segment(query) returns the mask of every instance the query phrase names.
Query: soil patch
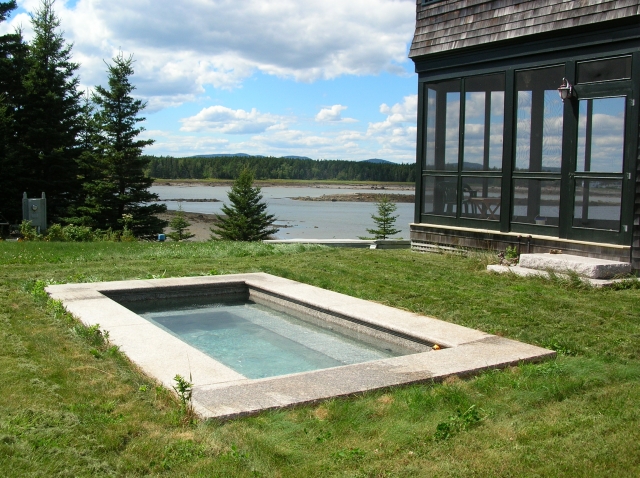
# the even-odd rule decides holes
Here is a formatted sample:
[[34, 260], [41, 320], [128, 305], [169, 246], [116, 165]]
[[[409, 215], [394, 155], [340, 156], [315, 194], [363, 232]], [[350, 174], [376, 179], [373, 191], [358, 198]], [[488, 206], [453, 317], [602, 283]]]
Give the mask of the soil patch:
[[324, 195], [317, 197], [303, 196], [305, 197], [292, 197], [289, 199], [304, 201], [324, 201], [339, 202], [377, 202], [382, 196], [386, 196], [391, 202], [398, 203], [414, 203], [415, 195], [403, 194], [373, 193], [353, 193], [349, 194], [336, 194]]

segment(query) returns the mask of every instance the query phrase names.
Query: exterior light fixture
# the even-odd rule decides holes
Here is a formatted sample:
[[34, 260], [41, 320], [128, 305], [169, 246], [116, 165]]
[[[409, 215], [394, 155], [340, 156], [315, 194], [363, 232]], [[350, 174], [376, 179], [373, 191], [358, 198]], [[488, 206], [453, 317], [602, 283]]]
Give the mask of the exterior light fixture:
[[563, 78], [563, 81], [561, 86], [557, 89], [559, 94], [562, 99], [563, 103], [566, 99], [573, 97], [573, 87], [569, 81], [565, 78]]

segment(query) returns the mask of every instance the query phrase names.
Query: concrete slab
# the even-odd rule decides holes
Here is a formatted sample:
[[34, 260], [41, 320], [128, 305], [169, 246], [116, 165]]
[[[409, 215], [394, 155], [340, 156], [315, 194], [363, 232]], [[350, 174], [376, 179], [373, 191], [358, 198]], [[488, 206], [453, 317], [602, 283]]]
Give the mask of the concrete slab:
[[[100, 328], [109, 332], [111, 341], [150, 376], [170, 388], [176, 374], [192, 378], [194, 408], [203, 418], [228, 418], [255, 413], [267, 409], [313, 402], [327, 398], [422, 381], [441, 380], [451, 375], [469, 375], [489, 368], [504, 367], [521, 362], [542, 360], [556, 355], [553, 351], [509, 340], [464, 327], [263, 273], [212, 276], [49, 286], [46, 290], [52, 298], [60, 300], [69, 311], [87, 325], [99, 324]], [[303, 310], [318, 320], [335, 321], [364, 333], [394, 341], [409, 341], [415, 346], [416, 354], [309, 372], [256, 380], [249, 379], [189, 345], [117, 303], [113, 298], [138, 296], [148, 298], [201, 296], [214, 297], [227, 290], [235, 290], [239, 287], [245, 287], [249, 295], [297, 310]], [[430, 350], [434, 343], [444, 348], [437, 351]]]
[[263, 242], [270, 244], [303, 244], [322, 245], [330, 247], [359, 248], [382, 249], [409, 249], [411, 246], [411, 240], [397, 240], [393, 239], [381, 240], [368, 240], [346, 239], [279, 239], [277, 240], [266, 240]]
[[[542, 277], [548, 279], [550, 274], [547, 271], [525, 268], [518, 266], [487, 265], [487, 270], [492, 272], [503, 273], [512, 273], [524, 277]], [[580, 276], [580, 279], [584, 282], [596, 287], [605, 287], [610, 286], [618, 282], [622, 282], [627, 279], [593, 279]], [[565, 279], [569, 277], [567, 274], [561, 273], [557, 273], [556, 275]]]
[[550, 270], [558, 272], [565, 272], [569, 271], [577, 273], [579, 275], [593, 279], [609, 279], [630, 274], [632, 270], [630, 263], [620, 262], [602, 259], [565, 254], [554, 254], [543, 253], [539, 254], [520, 254], [519, 265], [522, 268], [538, 270]]

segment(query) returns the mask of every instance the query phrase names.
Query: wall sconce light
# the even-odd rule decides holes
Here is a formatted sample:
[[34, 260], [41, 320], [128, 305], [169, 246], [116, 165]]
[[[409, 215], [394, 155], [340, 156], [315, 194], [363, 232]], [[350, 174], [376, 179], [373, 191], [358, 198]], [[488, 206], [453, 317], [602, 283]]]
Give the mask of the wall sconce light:
[[562, 99], [563, 103], [566, 99], [573, 97], [573, 87], [569, 81], [565, 78], [563, 78], [563, 81], [561, 86], [557, 89], [559, 94]]

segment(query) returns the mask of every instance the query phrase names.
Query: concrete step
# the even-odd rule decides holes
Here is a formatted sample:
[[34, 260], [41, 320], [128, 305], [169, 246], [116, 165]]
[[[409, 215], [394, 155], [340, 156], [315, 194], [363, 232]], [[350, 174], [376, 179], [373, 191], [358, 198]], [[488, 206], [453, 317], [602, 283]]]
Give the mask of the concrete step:
[[[524, 268], [517, 266], [487, 265], [487, 270], [492, 272], [503, 273], [511, 273], [525, 277], [541, 277], [548, 279], [550, 274], [546, 271]], [[580, 279], [584, 282], [598, 288], [603, 287], [607, 287], [619, 282], [622, 282], [629, 279], [594, 279], [580, 276]], [[557, 277], [568, 279], [567, 275], [563, 273], [556, 273]]]
[[565, 254], [536, 253], [538, 254], [521, 254], [518, 266], [522, 269], [531, 269], [541, 271], [552, 271], [562, 273], [573, 272], [583, 277], [594, 279], [609, 279], [630, 274], [632, 271], [630, 262], [629, 263]]

